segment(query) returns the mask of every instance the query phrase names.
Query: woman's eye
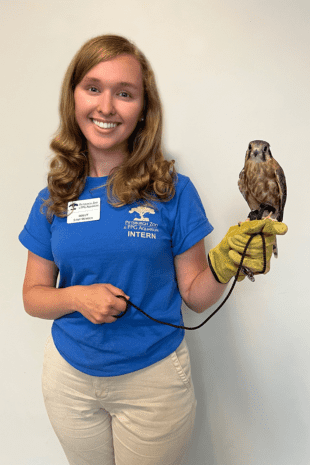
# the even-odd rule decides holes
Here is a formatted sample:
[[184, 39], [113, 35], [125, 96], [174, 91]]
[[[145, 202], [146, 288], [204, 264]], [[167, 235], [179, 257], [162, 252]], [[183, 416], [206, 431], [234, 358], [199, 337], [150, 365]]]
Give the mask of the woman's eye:
[[91, 92], [98, 92], [98, 89], [96, 87], [92, 86], [91, 86], [87, 89]]
[[131, 96], [127, 93], [128, 92], [123, 91], [118, 94], [122, 97], [126, 97], [126, 98]]

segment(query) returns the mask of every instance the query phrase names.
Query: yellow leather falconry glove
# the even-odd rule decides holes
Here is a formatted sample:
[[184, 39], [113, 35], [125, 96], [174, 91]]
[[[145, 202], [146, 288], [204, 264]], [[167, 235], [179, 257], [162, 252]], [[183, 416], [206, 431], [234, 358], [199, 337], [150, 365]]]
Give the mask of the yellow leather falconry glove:
[[[241, 259], [242, 254], [251, 234], [263, 232], [266, 245], [266, 260], [267, 264], [265, 274], [270, 270], [270, 260], [272, 253], [273, 245], [276, 239], [276, 235], [284, 235], [287, 231], [287, 226], [283, 223], [267, 219], [260, 220], [246, 221], [238, 225], [231, 227], [222, 241], [217, 246], [210, 250], [208, 257], [209, 266], [216, 280], [221, 283], [227, 283], [232, 277], [236, 275]], [[264, 267], [263, 243], [260, 235], [253, 238], [246, 252], [243, 265], [251, 270], [255, 274], [261, 273]], [[245, 274], [240, 272], [238, 279], [239, 282], [245, 278]]]

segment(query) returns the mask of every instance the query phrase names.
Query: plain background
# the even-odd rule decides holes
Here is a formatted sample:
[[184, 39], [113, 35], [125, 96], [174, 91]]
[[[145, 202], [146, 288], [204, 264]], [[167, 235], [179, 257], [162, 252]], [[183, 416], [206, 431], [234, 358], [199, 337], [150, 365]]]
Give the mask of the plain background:
[[[273, 154], [285, 171], [288, 185], [288, 198], [284, 218], [289, 228], [287, 235], [278, 239], [279, 259], [272, 259], [270, 274], [257, 277], [255, 284], [247, 280], [239, 283], [227, 304], [201, 330], [186, 333], [191, 355], [193, 375], [198, 403], [196, 427], [192, 446], [184, 461], [184, 465], [310, 465], [310, 410], [309, 219], [309, 75], [309, 0], [117, 0], [52, 0], [2, 0], [0, 4], [1, 92], [1, 316], [0, 335], [1, 385], [0, 462], [5, 465], [66, 465], [66, 459], [50, 425], [43, 404], [40, 380], [44, 345], [52, 322], [31, 318], [24, 312], [21, 293], [27, 255], [17, 238], [25, 223], [37, 193], [45, 186], [50, 140], [58, 125], [58, 104], [60, 85], [69, 62], [80, 46], [91, 37], [107, 33], [124, 35], [134, 41], [144, 52], [154, 68], [164, 108], [165, 120], [164, 140], [167, 157], [176, 159], [178, 171], [190, 177], [198, 190], [215, 231], [205, 241], [207, 250], [218, 243], [231, 225], [247, 218], [248, 208], [236, 185], [249, 141], [262, 138], [270, 143]], [[183, 308], [187, 325], [198, 325], [204, 318]]]

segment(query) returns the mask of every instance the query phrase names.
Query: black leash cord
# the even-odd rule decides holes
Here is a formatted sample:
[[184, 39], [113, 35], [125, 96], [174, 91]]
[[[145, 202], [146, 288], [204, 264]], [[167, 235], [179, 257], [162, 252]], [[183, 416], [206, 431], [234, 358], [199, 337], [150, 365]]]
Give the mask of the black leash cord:
[[262, 239], [263, 246], [263, 250], [264, 266], [262, 271], [257, 274], [265, 274], [267, 264], [266, 255], [266, 245], [264, 236], [262, 232], [258, 232], [251, 235], [246, 245], [242, 254], [240, 263], [232, 285], [227, 295], [221, 304], [215, 309], [213, 313], [206, 318], [200, 325], [193, 327], [188, 327], [180, 325], [176, 325], [166, 322], [158, 320], [152, 317], [145, 312], [123, 296], [124, 295], [117, 295], [116, 297], [123, 299], [126, 303], [126, 310], [121, 314], [114, 317], [116, 318], [120, 318], [124, 316], [128, 310], [129, 305], [133, 306], [136, 309], [151, 320], [164, 325], [170, 326], [176, 328], [188, 330], [195, 330], [200, 328], [206, 324], [222, 307], [226, 302], [230, 296], [234, 288], [240, 273], [247, 250], [252, 240], [255, 236], [260, 235]]

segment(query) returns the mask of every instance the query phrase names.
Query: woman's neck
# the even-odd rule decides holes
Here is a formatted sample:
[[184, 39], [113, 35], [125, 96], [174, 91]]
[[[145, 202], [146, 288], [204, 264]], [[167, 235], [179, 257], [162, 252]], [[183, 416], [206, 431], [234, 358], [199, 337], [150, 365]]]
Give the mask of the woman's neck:
[[97, 177], [108, 176], [114, 168], [121, 165], [125, 158], [126, 154], [122, 151], [123, 152], [105, 153], [92, 153], [94, 152], [88, 154], [89, 162], [89, 177]]

